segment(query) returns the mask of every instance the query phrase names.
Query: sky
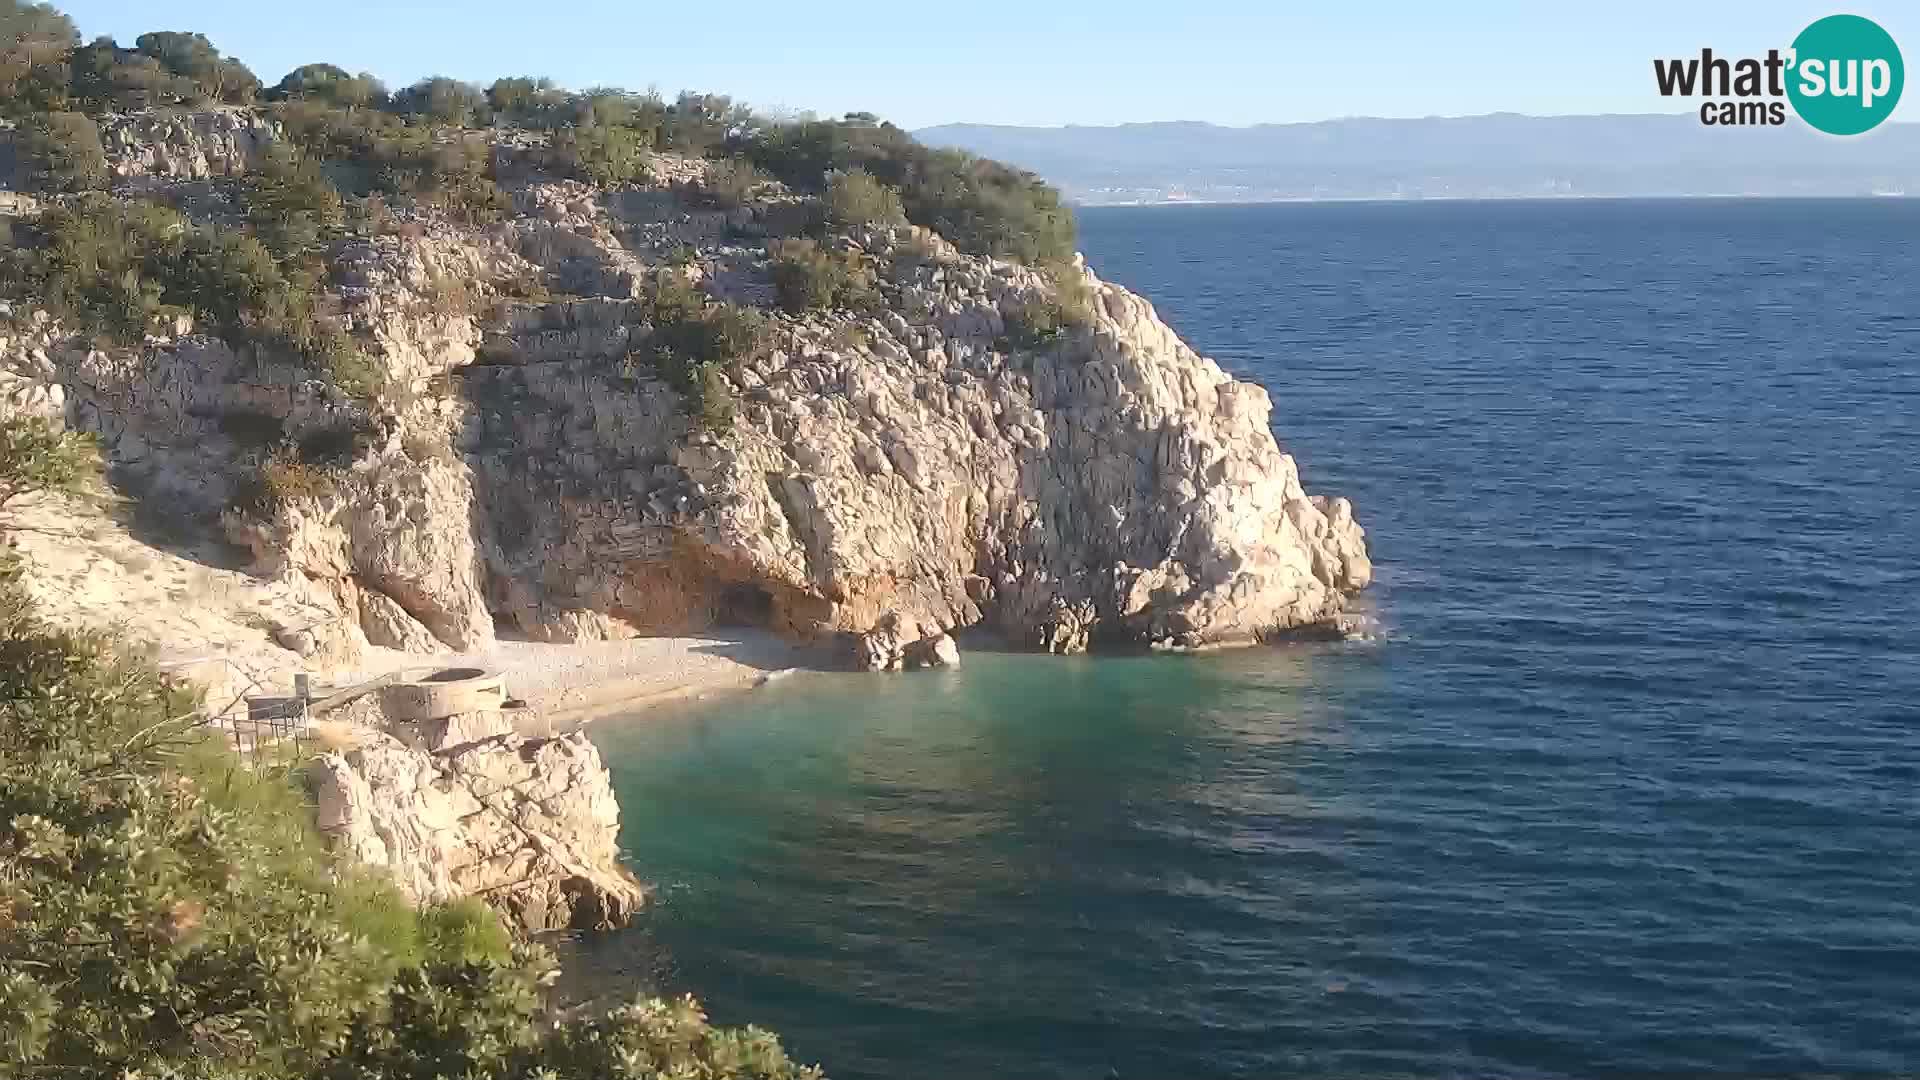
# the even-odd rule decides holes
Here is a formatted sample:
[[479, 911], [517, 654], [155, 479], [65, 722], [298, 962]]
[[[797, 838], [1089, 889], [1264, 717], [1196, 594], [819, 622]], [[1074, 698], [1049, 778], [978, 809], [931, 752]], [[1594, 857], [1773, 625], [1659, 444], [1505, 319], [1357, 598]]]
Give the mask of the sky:
[[[830, 115], [864, 109], [908, 128], [955, 122], [1043, 125], [1199, 120], [1232, 125], [1310, 121], [1342, 117], [1692, 111], [1654, 91], [1653, 58], [1694, 55], [1704, 46], [1738, 58], [1784, 47], [1815, 18], [1845, 10], [1875, 19], [1902, 45], [1909, 66], [1920, 62], [1920, 5], [1882, 0], [1846, 7], [1780, 0], [1607, 0], [1601, 3], [1356, 0], [1149, 3], [1144, 0], [976, 0], [963, 4], [756, 0], [709, 3], [636, 0], [298, 0], [53, 0], [77, 20], [86, 38], [110, 33], [127, 45], [144, 30], [200, 30], [270, 84], [299, 64], [322, 61], [376, 74], [394, 88], [433, 74], [486, 83], [505, 75], [544, 75], [573, 88], [601, 85], [726, 93], [762, 109]], [[1920, 119], [1917, 91], [1904, 97], [1894, 119]]]

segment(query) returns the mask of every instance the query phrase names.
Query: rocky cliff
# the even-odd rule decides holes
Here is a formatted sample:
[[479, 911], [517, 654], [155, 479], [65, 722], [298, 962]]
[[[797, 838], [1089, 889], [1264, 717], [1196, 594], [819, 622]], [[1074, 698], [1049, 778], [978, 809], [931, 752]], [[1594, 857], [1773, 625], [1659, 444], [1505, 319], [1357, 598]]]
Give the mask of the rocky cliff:
[[356, 734], [356, 745], [320, 755], [309, 769], [318, 826], [336, 847], [364, 865], [387, 871], [414, 903], [442, 903], [465, 897], [482, 897], [523, 933], [560, 929], [602, 929], [626, 924], [644, 900], [644, 890], [618, 860], [618, 806], [597, 750], [580, 734], [536, 740], [504, 732], [458, 742], [434, 753], [385, 734], [369, 731]]
[[[805, 638], [844, 637], [865, 666], [887, 667], [948, 631], [985, 626], [1020, 646], [1072, 652], [1098, 642], [1184, 647], [1243, 642], [1332, 620], [1371, 574], [1362, 531], [1347, 500], [1310, 495], [1271, 432], [1268, 393], [1230, 376], [1179, 340], [1145, 300], [1076, 264], [1069, 285], [1091, 296], [1090, 318], [1041, 346], [1014, 345], [1008, 320], [1061, 285], [1017, 263], [966, 255], [921, 228], [862, 228], [832, 241], [878, 275], [878, 308], [771, 315], [768, 343], [722, 375], [738, 408], [718, 431], [697, 428], [676, 392], [631, 358], [648, 333], [648, 276], [669, 267], [715, 299], [772, 307], [766, 237], [782, 230], [796, 199], [772, 183], [735, 210], [704, 209], [693, 197], [706, 163], [658, 155], [654, 182], [612, 191], [524, 172], [508, 187], [514, 210], [500, 223], [469, 227], [424, 211], [342, 245], [332, 261], [340, 318], [377, 364], [385, 389], [373, 400], [352, 399], [301, 365], [199, 333], [186, 319], [137, 348], [95, 348], [88, 333], [17, 308], [0, 343], [0, 393], [100, 436], [120, 488], [181, 518], [214, 521], [252, 554], [255, 573], [278, 580], [333, 617], [262, 628], [284, 649], [343, 664], [370, 643], [412, 649], [485, 645], [500, 627], [542, 641], [574, 641], [688, 630], [735, 620]], [[109, 125], [112, 169], [144, 191], [199, 184], [179, 203], [198, 218], [220, 220], [207, 180], [245, 170], [275, 133], [267, 120], [234, 110]], [[323, 481], [295, 486], [265, 512], [247, 510], [249, 490], [284, 446], [326, 464]], [[25, 198], [0, 209], [31, 216]]]

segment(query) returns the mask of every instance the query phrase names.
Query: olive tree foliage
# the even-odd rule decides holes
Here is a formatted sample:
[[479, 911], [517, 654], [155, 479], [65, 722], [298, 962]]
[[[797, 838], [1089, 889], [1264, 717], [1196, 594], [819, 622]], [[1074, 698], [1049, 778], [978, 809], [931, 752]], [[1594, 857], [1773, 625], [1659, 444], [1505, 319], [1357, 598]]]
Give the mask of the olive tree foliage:
[[313, 100], [348, 109], [382, 105], [388, 98], [385, 86], [373, 75], [366, 73], [355, 75], [335, 65], [325, 63], [306, 64], [287, 74], [265, 96], [272, 101]]
[[78, 44], [80, 37], [79, 32], [72, 20], [49, 3], [33, 2], [26, 0], [0, 0], [0, 40], [10, 42], [25, 38], [39, 39], [51, 42], [63, 42], [69, 46]]
[[213, 102], [244, 104], [252, 101], [261, 88], [260, 80], [241, 62], [223, 56], [203, 33], [151, 32], [139, 36], [134, 44], [136, 51], [155, 60], [167, 71], [190, 80]]
[[552, 1019], [542, 998], [552, 959], [537, 949], [510, 947], [494, 916], [475, 901], [416, 913], [390, 885], [328, 855], [314, 831], [297, 761], [244, 767], [197, 725], [195, 695], [95, 637], [60, 630], [40, 622], [19, 587], [17, 561], [0, 560], [0, 1076], [12, 1080], [77, 1076], [282, 1080], [526, 1080], [636, 1080], [676, 1076], [731, 1080], [804, 1080], [820, 1074], [792, 1063], [771, 1034], [712, 1028], [694, 1003], [651, 1000], [562, 1021]]
[[68, 108], [71, 72], [67, 59], [80, 37], [72, 20], [47, 4], [10, 0], [0, 0], [0, 115], [19, 117]]
[[476, 123], [487, 104], [486, 96], [478, 87], [442, 75], [422, 80], [393, 94], [390, 105], [395, 112], [436, 124], [461, 127]]

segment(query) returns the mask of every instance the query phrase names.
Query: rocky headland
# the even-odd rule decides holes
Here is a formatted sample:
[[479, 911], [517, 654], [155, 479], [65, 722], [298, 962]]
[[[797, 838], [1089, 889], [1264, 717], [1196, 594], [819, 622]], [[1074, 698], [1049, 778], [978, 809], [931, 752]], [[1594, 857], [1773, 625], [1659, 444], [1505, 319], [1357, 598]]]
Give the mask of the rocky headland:
[[[552, 174], [528, 133], [494, 128], [461, 136], [487, 156], [501, 204], [487, 216], [405, 206], [341, 232], [326, 248], [325, 301], [313, 311], [360, 359], [351, 379], [181, 309], [119, 341], [32, 294], [14, 296], [0, 332], [0, 408], [95, 436], [124, 505], [114, 516], [49, 504], [16, 537], [37, 602], [51, 615], [145, 640], [229, 705], [249, 686], [279, 689], [299, 669], [346, 676], [427, 658], [755, 629], [872, 671], [960, 663], [954, 634], [987, 633], [1012, 647], [1070, 653], [1101, 646], [1196, 649], [1339, 625], [1346, 599], [1371, 579], [1363, 532], [1347, 499], [1310, 495], [1270, 429], [1270, 395], [1194, 352], [1137, 296], [1072, 259], [1046, 268], [963, 250], [932, 230], [893, 219], [843, 223], [803, 252], [864, 282], [860, 302], [793, 304], [780, 246], [817, 197], [763, 176], [718, 199], [725, 161], [661, 152], [628, 181], [604, 186]], [[377, 730], [321, 757], [314, 775], [323, 829], [424, 901], [483, 894], [527, 928], [618, 922], [639, 898], [616, 861], [617, 810], [600, 760], [582, 738], [536, 739], [495, 729], [459, 745], [411, 746]], [[293, 141], [275, 117], [257, 108], [208, 108], [109, 116], [98, 124], [111, 199], [164, 203], [191, 229], [220, 230], [242, 219], [250, 177]], [[678, 370], [660, 343], [674, 327], [709, 328], [712, 312], [736, 313], [752, 333], [721, 362]], [[61, 213], [101, 212], [100, 195], [0, 194], [9, 228], [28, 236]]]
[[[336, 257], [341, 316], [378, 366], [384, 392], [354, 401], [306, 370], [179, 323], [135, 348], [95, 348], [90, 331], [18, 305], [0, 345], [4, 400], [97, 435], [119, 487], [180, 521], [216, 522], [251, 554], [250, 574], [283, 586], [290, 617], [263, 629], [265, 639], [317, 664], [354, 665], [371, 645], [417, 653], [484, 648], [503, 630], [537, 641], [576, 642], [698, 631], [722, 622], [762, 626], [805, 641], [832, 635], [875, 642], [847, 654], [885, 668], [918, 641], [985, 626], [1014, 646], [1076, 652], [1098, 642], [1186, 646], [1239, 642], [1331, 621], [1371, 574], [1361, 530], [1346, 500], [1309, 495], [1269, 429], [1269, 395], [1188, 348], [1139, 296], [1072, 265], [1091, 302], [1086, 323], [1035, 349], [1008, 342], [1009, 315], [1058, 288], [1047, 275], [1011, 261], [965, 254], [918, 226], [851, 229], [839, 242], [882, 272], [878, 308], [773, 314], [768, 342], [722, 376], [739, 403], [727, 428], [703, 431], [686, 416], [675, 389], [626, 362], [648, 332], [648, 274], [664, 266], [716, 299], [772, 308], [768, 254], [753, 241], [793, 199], [775, 183], [735, 210], [703, 209], [691, 196], [709, 162], [660, 156], [654, 183], [609, 190], [534, 177], [511, 191], [512, 212], [495, 225], [468, 226], [423, 215], [404, 229], [347, 243]], [[148, 191], [241, 172], [275, 132], [271, 121], [233, 110], [159, 120], [136, 116], [106, 127], [111, 169]], [[291, 493], [262, 515], [237, 512], [271, 442], [334, 445], [327, 483]], [[10, 211], [30, 216], [38, 207], [22, 196]], [[524, 299], [536, 287], [565, 297]]]

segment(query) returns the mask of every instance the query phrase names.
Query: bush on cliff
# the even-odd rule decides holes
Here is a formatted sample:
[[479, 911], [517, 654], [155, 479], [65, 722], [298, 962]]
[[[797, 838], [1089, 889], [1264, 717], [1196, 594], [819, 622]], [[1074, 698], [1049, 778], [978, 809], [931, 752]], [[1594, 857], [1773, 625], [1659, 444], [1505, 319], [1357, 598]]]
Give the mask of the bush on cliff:
[[617, 187], [634, 183], [646, 177], [649, 158], [648, 142], [635, 129], [618, 125], [596, 125], [581, 127], [567, 127], [554, 132], [548, 153], [549, 167], [553, 172], [604, 187]]
[[890, 226], [904, 225], [907, 220], [899, 193], [861, 169], [831, 172], [821, 197], [822, 215], [828, 229], [838, 231], [871, 225]]
[[898, 192], [908, 221], [933, 229], [966, 253], [1014, 258], [1033, 266], [1063, 264], [1073, 256], [1075, 236], [1073, 217], [1057, 191], [1030, 173], [960, 152], [928, 148], [897, 127], [858, 118], [783, 125], [756, 132], [742, 148], [754, 162], [794, 187], [820, 191], [836, 171], [861, 170]]
[[710, 165], [696, 190], [692, 193], [695, 202], [706, 207], [725, 210], [738, 209], [749, 201], [754, 191], [771, 180], [767, 175], [747, 161], [729, 158], [714, 162]]
[[241, 62], [221, 55], [204, 34], [175, 32], [150, 32], [139, 36], [134, 44], [137, 52], [156, 61], [165, 71], [190, 80], [208, 103], [246, 104], [252, 101], [261, 88], [260, 80]]
[[1004, 315], [1007, 341], [1016, 348], [1043, 348], [1053, 343], [1069, 330], [1089, 326], [1093, 319], [1093, 295], [1082, 274], [1062, 267], [1051, 274], [1051, 291], [1043, 297], [1021, 302]]
[[269, 146], [253, 170], [243, 179], [243, 198], [249, 222], [258, 236], [282, 258], [310, 255], [341, 231], [346, 218], [340, 195], [314, 159], [287, 145], [276, 143]]
[[676, 1075], [739, 1080], [802, 1080], [819, 1074], [792, 1064], [770, 1034], [712, 1028], [692, 1002], [647, 1002], [557, 1023], [546, 1015], [541, 988], [552, 962], [538, 950], [509, 950], [493, 916], [471, 902], [419, 914], [409, 909], [390, 885], [326, 854], [293, 768], [243, 767], [196, 723], [194, 697], [144, 664], [115, 655], [100, 638], [57, 630], [38, 621], [20, 587], [18, 562], [0, 556], [0, 1077], [133, 1076], [293, 1080], [458, 1077], [464, 1080], [636, 1080]]
[[27, 163], [31, 183], [42, 190], [58, 192], [75, 192], [103, 188], [108, 181], [108, 168], [98, 124], [84, 114], [72, 112], [53, 112], [30, 117], [20, 125], [20, 150]]
[[779, 304], [786, 311], [797, 314], [812, 310], [839, 308], [867, 310], [881, 304], [882, 298], [875, 287], [875, 276], [857, 251], [827, 247], [810, 238], [788, 238], [770, 244], [771, 274]]
[[80, 496], [89, 493], [100, 471], [97, 449], [91, 437], [64, 431], [37, 417], [11, 414], [0, 417], [0, 531], [12, 524], [11, 514], [26, 500], [45, 494]]
[[246, 232], [195, 226], [176, 212], [156, 204], [89, 195], [49, 211], [37, 222], [41, 240], [9, 273], [14, 292], [44, 304], [71, 324], [89, 328], [109, 339], [132, 345], [180, 316], [190, 316], [201, 329], [216, 332], [235, 344], [284, 352], [331, 376], [341, 388], [356, 395], [370, 393], [369, 366], [344, 329], [322, 313], [320, 285], [307, 266], [283, 266], [258, 239]]
[[630, 366], [650, 371], [682, 396], [686, 411], [697, 427], [711, 431], [723, 430], [732, 425], [736, 401], [727, 373], [763, 346], [767, 332], [766, 318], [758, 311], [734, 304], [709, 302], [681, 273], [663, 270], [650, 285], [648, 301], [651, 330], [643, 346], [628, 357]]
[[333, 64], [318, 63], [304, 65], [287, 74], [263, 96], [272, 101], [311, 100], [349, 109], [383, 105], [388, 99], [386, 88], [376, 77], [366, 72], [356, 76]]
[[260, 88], [260, 82], [244, 64], [222, 55], [203, 34], [159, 32], [140, 35], [132, 49], [122, 48], [108, 36], [72, 50], [69, 60], [71, 97], [89, 112], [98, 113], [161, 107], [251, 103]]
[[446, 77], [433, 77], [419, 81], [391, 95], [389, 107], [398, 114], [417, 117], [430, 124], [458, 127], [468, 126], [476, 122], [487, 105], [486, 95], [476, 86]]
[[373, 194], [410, 197], [425, 205], [438, 206], [463, 221], [482, 223], [498, 220], [510, 204], [493, 179], [492, 150], [483, 137], [454, 132], [442, 135], [430, 126], [410, 124], [393, 115], [375, 110], [345, 108], [317, 99], [295, 99], [274, 106], [273, 113], [287, 137], [305, 155], [318, 161], [344, 193], [359, 196]]

